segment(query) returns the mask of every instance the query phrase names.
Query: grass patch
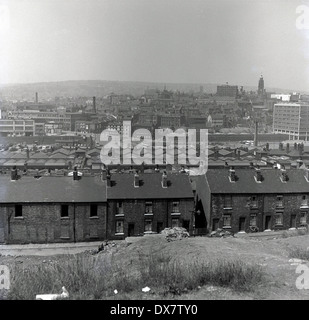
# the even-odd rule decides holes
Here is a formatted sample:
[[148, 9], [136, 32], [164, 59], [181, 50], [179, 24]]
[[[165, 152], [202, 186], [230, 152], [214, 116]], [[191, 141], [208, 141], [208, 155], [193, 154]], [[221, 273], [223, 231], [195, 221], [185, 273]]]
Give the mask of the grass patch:
[[309, 262], [309, 251], [306, 249], [298, 247], [295, 247], [289, 250], [289, 257], [292, 258], [296, 258], [304, 260], [308, 260]]
[[114, 255], [100, 254], [95, 256], [82, 254], [67, 257], [53, 263], [37, 265], [27, 269], [23, 269], [18, 265], [11, 270], [11, 288], [8, 295], [8, 299], [35, 299], [35, 294], [58, 293], [62, 286], [66, 287], [70, 295], [70, 299], [103, 299], [112, 297], [115, 289], [121, 294], [127, 294], [134, 291], [139, 292], [146, 286], [156, 290], [162, 297], [167, 294], [181, 294], [195, 289], [199, 286], [209, 284], [226, 287], [238, 291], [253, 291], [258, 285], [263, 283], [265, 276], [260, 266], [256, 265], [248, 265], [238, 260], [232, 261], [218, 260], [214, 262], [202, 261], [198, 259], [186, 263], [167, 254], [150, 252], [149, 255], [139, 256], [134, 264], [129, 265], [119, 261]]

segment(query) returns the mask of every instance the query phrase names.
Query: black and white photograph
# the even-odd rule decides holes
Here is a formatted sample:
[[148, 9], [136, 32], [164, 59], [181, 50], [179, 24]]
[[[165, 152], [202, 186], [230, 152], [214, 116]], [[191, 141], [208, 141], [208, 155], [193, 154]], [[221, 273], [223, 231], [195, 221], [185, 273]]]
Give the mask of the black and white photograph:
[[118, 317], [153, 318], [164, 316], [200, 317], [206, 314], [205, 301], [308, 300], [309, 293], [309, 1], [295, 0], [0, 0], [0, 300], [103, 300], [101, 314], [109, 319]]

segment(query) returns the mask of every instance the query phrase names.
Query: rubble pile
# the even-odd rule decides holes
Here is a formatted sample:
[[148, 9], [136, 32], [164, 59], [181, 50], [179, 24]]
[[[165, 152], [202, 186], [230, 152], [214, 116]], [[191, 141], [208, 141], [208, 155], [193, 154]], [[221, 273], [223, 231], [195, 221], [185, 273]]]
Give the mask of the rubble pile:
[[234, 234], [231, 232], [227, 230], [224, 230], [220, 228], [216, 229], [218, 230], [213, 231], [210, 233], [210, 237], [232, 237], [230, 236], [234, 237]]
[[162, 231], [161, 232], [162, 235], [164, 235], [167, 241], [179, 240], [189, 237], [189, 234], [185, 228], [179, 227], [176, 227], [172, 228], [166, 228]]

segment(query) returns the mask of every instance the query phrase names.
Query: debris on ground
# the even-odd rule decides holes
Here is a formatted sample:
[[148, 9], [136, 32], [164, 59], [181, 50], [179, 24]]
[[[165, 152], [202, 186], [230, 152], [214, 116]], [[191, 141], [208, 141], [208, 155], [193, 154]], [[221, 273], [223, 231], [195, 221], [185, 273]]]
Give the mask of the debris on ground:
[[36, 295], [36, 300], [54, 300], [68, 298], [69, 296], [69, 294], [65, 287], [63, 285], [62, 289], [62, 293], [60, 294], [40, 294]]
[[185, 228], [179, 227], [175, 227], [171, 228], [165, 228], [165, 229], [161, 231], [161, 234], [165, 235], [167, 241], [180, 240], [184, 238], [186, 238], [190, 236], [188, 232]]
[[210, 233], [210, 237], [232, 237], [230, 236], [234, 237], [234, 234], [231, 232], [227, 230], [224, 230], [220, 228], [216, 229], [218, 230], [213, 231]]
[[141, 291], [145, 292], [149, 292], [151, 289], [147, 286], [141, 289], [143, 290]]

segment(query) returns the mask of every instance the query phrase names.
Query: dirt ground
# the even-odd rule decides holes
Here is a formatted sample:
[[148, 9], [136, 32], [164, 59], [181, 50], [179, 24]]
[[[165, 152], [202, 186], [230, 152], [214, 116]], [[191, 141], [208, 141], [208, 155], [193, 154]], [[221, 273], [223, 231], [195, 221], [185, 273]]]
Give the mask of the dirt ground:
[[[296, 272], [297, 264], [290, 262], [289, 251], [296, 247], [307, 249], [309, 245], [309, 235], [293, 236], [284, 238], [271, 235], [267, 237], [239, 237], [217, 238], [202, 237], [188, 238], [168, 242], [163, 235], [150, 235], [142, 237], [129, 238], [125, 240], [113, 242], [112, 246], [107, 247], [99, 255], [113, 253], [119, 262], [134, 268], [141, 255], [148, 255], [152, 253], [166, 253], [181, 261], [191, 261], [196, 258], [202, 259], [206, 261], [213, 261], [221, 259], [230, 260], [241, 260], [249, 264], [259, 264], [264, 270], [267, 277], [267, 283], [262, 285], [253, 292], [240, 293], [234, 292], [230, 289], [212, 286], [204, 286], [193, 291], [172, 298], [174, 299], [189, 300], [240, 300], [252, 299], [281, 300], [301, 300], [309, 298], [309, 289], [300, 290], [296, 288], [296, 279], [300, 276]], [[8, 255], [8, 251], [0, 249], [0, 264], [10, 266], [18, 264], [28, 268], [35, 264], [49, 263], [55, 260], [62, 259], [70, 252], [67, 247], [62, 251], [59, 247], [54, 255], [50, 252], [46, 256], [42, 248], [33, 255], [33, 251], [28, 251], [29, 255], [21, 250], [13, 255]], [[143, 294], [142, 299], [160, 299], [155, 293], [151, 295]], [[80, 247], [80, 252], [90, 249], [87, 247]], [[309, 261], [302, 261], [301, 263], [309, 266]]]

